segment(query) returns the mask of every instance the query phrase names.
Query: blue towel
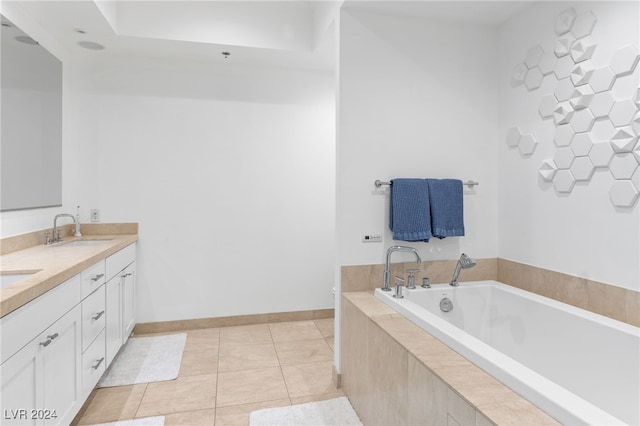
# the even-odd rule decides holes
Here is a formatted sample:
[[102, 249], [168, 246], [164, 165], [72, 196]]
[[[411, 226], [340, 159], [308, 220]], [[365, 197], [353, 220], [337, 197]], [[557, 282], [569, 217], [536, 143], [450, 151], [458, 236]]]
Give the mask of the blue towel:
[[389, 225], [393, 235], [393, 240], [414, 241], [423, 241], [428, 242], [431, 237], [431, 226], [428, 185], [426, 180], [422, 179], [393, 179], [391, 187], [390, 218]]
[[433, 236], [442, 239], [446, 237], [459, 236], [464, 236], [463, 201], [463, 186], [461, 180], [449, 179], [427, 179], [429, 191], [429, 199], [431, 211], [431, 225]]

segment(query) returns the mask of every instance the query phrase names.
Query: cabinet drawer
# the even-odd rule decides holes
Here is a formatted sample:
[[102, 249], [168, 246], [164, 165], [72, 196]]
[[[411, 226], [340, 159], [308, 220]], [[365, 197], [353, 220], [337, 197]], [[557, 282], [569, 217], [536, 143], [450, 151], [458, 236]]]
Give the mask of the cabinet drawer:
[[105, 264], [104, 260], [103, 260], [86, 269], [81, 273], [82, 285], [82, 298], [85, 298], [97, 289], [106, 282], [105, 275]]
[[135, 260], [136, 252], [136, 245], [135, 243], [126, 247], [110, 256], [106, 260], [106, 268], [107, 280], [111, 279], [111, 278], [124, 269]]
[[106, 322], [105, 299], [105, 285], [102, 285], [101, 287], [82, 302], [82, 349], [84, 352], [87, 348], [96, 337], [105, 327]]
[[82, 395], [86, 397], [91, 391], [97, 383], [100, 378], [105, 371], [106, 360], [105, 357], [105, 332], [103, 329], [82, 356]]
[[46, 293], [0, 319], [0, 339], [1, 363], [5, 361], [81, 301], [80, 274], [51, 289]]

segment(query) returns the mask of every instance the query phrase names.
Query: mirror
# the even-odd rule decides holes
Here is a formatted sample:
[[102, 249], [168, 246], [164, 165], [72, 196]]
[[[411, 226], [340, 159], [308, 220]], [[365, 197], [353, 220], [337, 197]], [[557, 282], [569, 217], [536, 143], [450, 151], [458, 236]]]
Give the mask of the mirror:
[[62, 62], [4, 17], [0, 15], [2, 27], [1, 40], [1, 83], [0, 196], [0, 210], [5, 211], [58, 206], [62, 205]]

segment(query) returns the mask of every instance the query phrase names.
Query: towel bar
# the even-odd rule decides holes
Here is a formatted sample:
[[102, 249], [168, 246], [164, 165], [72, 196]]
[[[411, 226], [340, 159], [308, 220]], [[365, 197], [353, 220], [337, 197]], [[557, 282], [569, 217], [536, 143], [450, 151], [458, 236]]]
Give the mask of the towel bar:
[[[474, 186], [479, 185], [479, 182], [471, 181], [473, 180], [468, 180], [467, 182], [463, 182], [463, 185], [467, 186], [469, 189], [473, 189]], [[380, 188], [383, 185], [390, 185], [393, 183], [379, 180], [376, 180], [374, 183], [376, 188]]]

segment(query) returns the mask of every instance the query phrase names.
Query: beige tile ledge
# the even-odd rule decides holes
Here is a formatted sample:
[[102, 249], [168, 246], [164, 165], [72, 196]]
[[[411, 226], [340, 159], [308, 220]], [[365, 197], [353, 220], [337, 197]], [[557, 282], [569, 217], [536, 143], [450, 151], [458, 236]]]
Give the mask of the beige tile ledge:
[[372, 321], [409, 352], [415, 358], [444, 382], [455, 392], [494, 424], [560, 424], [551, 417], [468, 360], [376, 298], [369, 290], [365, 292], [346, 292], [341, 295], [362, 312]]
[[[32, 275], [14, 284], [0, 290], [0, 318], [22, 306], [81, 272], [88, 267], [129, 245], [137, 241], [137, 224], [125, 224], [121, 227], [112, 225], [103, 228], [99, 226], [92, 230], [90, 226], [83, 226], [83, 237], [69, 237], [71, 227], [66, 228], [63, 233], [63, 241], [102, 239], [111, 240], [103, 245], [80, 247], [65, 247], [63, 243], [50, 246], [44, 246], [44, 240], [36, 245], [32, 244], [19, 250], [11, 251], [0, 256], [0, 273], [14, 273], [20, 271], [39, 271]], [[14, 248], [26, 243], [17, 241], [21, 236], [27, 241], [34, 241], [33, 233], [1, 240], [3, 247], [7, 239], [10, 243]], [[113, 232], [119, 230], [134, 232], [128, 233]], [[106, 229], [114, 233], [100, 233]]]

